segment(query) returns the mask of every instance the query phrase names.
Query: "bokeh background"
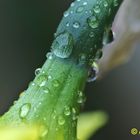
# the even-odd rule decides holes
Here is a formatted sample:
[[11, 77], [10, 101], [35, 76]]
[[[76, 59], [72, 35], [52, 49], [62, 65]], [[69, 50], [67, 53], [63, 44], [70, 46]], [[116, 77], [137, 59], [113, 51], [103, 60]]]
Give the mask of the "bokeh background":
[[[28, 84], [34, 77], [34, 70], [42, 65], [46, 59], [46, 54], [50, 47], [53, 40], [53, 35], [60, 21], [64, 11], [69, 7], [71, 0], [38, 0], [40, 1], [32, 0], [0, 0], [0, 115], [7, 111], [10, 106], [12, 105], [14, 100], [18, 98], [20, 92], [27, 88]], [[140, 49], [138, 46], [135, 53], [129, 63], [119, 67], [111, 72], [105, 77], [101, 80], [96, 82], [87, 84], [85, 91], [87, 96], [87, 101], [85, 106], [84, 111], [99, 110], [103, 110], [108, 113], [110, 118], [108, 124], [95, 135], [90, 139], [93, 140], [136, 140], [140, 139], [140, 135], [132, 136], [130, 133], [131, 128], [135, 127], [140, 130], [140, 63]]]

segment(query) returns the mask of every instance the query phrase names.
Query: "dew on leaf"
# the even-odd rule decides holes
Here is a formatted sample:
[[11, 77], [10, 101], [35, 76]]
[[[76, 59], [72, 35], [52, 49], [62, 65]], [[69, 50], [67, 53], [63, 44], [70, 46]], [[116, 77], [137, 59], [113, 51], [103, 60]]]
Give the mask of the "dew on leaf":
[[71, 55], [73, 47], [74, 42], [73, 38], [71, 34], [67, 32], [60, 34], [54, 41], [52, 45], [52, 50], [54, 54], [58, 57], [63, 58], [67, 58]]
[[35, 71], [35, 74], [36, 76], [41, 73], [41, 68], [37, 68]]
[[65, 105], [64, 111], [64, 115], [69, 116], [71, 113], [70, 107], [66, 106]]
[[59, 116], [58, 119], [58, 124], [60, 125], [64, 125], [65, 124], [65, 120], [63, 116]]
[[80, 23], [77, 21], [76, 20], [73, 24], [73, 27], [77, 29], [78, 28], [80, 27]]
[[19, 111], [19, 115], [21, 119], [22, 119], [26, 118], [29, 113], [31, 108], [31, 104], [30, 103], [26, 103], [22, 105]]
[[96, 29], [99, 25], [99, 22], [97, 18], [95, 17], [97, 16], [92, 16], [88, 18], [87, 21], [89, 26], [94, 29], [95, 27]]

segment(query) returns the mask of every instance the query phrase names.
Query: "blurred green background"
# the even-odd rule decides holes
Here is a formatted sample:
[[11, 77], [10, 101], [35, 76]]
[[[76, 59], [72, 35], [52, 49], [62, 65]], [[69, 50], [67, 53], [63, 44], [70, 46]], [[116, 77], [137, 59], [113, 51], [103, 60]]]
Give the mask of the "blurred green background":
[[[14, 100], [17, 99], [20, 92], [27, 88], [28, 84], [34, 77], [34, 70], [39, 67], [41, 67], [46, 58], [45, 56], [50, 47], [53, 40], [53, 36], [60, 21], [64, 11], [70, 6], [71, 0], [40, 0], [36, 1], [30, 0], [1, 0], [0, 3], [0, 113], [1, 115], [8, 110], [9, 106], [12, 105]], [[140, 135], [134, 136], [130, 135], [130, 129], [134, 127], [138, 128], [140, 131], [140, 84], [140, 76], [139, 72], [140, 64], [140, 48], [138, 48], [130, 62], [116, 69], [110, 73], [103, 79], [99, 81], [92, 83], [87, 84], [85, 91], [87, 96], [87, 101], [85, 106], [84, 111], [97, 110], [104, 110], [109, 113], [110, 119], [108, 125], [99, 131], [91, 140], [133, 140], [140, 139]]]

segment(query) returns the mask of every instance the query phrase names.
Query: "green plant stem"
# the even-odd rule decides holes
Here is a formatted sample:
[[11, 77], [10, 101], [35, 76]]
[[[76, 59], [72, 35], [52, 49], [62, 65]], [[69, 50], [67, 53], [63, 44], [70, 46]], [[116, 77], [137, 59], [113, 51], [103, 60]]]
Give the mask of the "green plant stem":
[[[56, 38], [52, 46], [52, 54], [48, 58], [42, 68], [40, 72], [36, 77], [34, 81], [30, 84], [27, 90], [22, 94], [17, 102], [12, 106], [8, 112], [3, 115], [0, 121], [0, 125], [11, 125], [18, 126], [22, 124], [35, 125], [39, 125], [41, 130], [40, 137], [44, 140], [76, 140], [77, 117], [80, 111], [80, 107], [84, 102], [84, 98], [83, 91], [86, 81], [88, 74], [89, 63], [94, 60], [95, 57], [98, 50], [102, 48], [102, 43], [103, 34], [105, 27], [110, 25], [122, 0], [87, 0], [75, 1], [75, 6], [70, 8], [68, 11], [69, 15], [73, 11], [74, 13], [68, 16], [63, 18], [60, 24], [56, 33]], [[75, 12], [77, 8], [82, 5], [84, 6], [84, 2], [87, 2], [84, 11], [77, 14]], [[91, 17], [94, 21], [96, 17], [98, 20], [91, 23], [88, 23]], [[69, 36], [67, 38], [67, 34], [60, 36], [63, 32], [67, 32]], [[67, 22], [71, 25], [73, 26], [66, 26]], [[60, 47], [61, 46], [67, 47], [65, 49]], [[88, 36], [93, 32], [93, 36]], [[117, 3], [114, 7], [114, 1]], [[66, 58], [58, 58], [62, 56]], [[80, 24], [73, 24], [77, 22]], [[96, 25], [93, 24], [97, 21]], [[56, 56], [59, 55], [59, 57]]]

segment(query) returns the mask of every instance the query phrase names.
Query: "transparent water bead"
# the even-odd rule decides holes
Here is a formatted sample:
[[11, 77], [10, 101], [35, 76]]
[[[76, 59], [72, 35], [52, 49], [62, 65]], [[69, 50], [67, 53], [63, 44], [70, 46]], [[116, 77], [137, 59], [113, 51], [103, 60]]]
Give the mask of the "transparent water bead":
[[64, 13], [64, 17], [68, 17], [69, 16], [69, 12], [67, 11], [65, 12]]
[[31, 104], [30, 103], [26, 103], [22, 105], [20, 109], [19, 114], [20, 118], [23, 119], [27, 117], [28, 113], [29, 113], [31, 108]]
[[41, 69], [42, 68], [37, 68], [35, 71], [35, 72], [36, 77], [39, 73], [40, 75]]
[[87, 5], [88, 3], [87, 2], [83, 2], [83, 5]]
[[78, 96], [77, 103], [81, 104], [84, 103], [84, 96], [82, 91], [78, 91]]
[[46, 128], [46, 127], [42, 125], [40, 129], [40, 137], [43, 138], [46, 136], [47, 136], [48, 132], [48, 128]]
[[50, 61], [53, 57], [53, 54], [50, 52], [48, 52], [46, 56]]
[[77, 112], [75, 108], [72, 108], [72, 119], [73, 121], [77, 120], [78, 117]]
[[66, 32], [65, 32], [61, 34], [54, 40], [54, 41], [52, 45], [52, 50], [54, 54], [58, 57], [63, 58], [67, 58], [71, 55], [73, 48], [74, 41], [72, 35], [70, 33]]
[[96, 5], [93, 10], [94, 10], [95, 13], [100, 13], [101, 10], [99, 5]]
[[99, 25], [99, 22], [97, 18], [95, 17], [97, 16], [92, 16], [88, 18], [87, 21], [89, 26], [94, 29], [95, 27], [96, 29]]
[[53, 82], [52, 83], [54, 87], [59, 87], [60, 84], [58, 80], [53, 80]]
[[114, 6], [115, 7], [119, 5], [118, 0], [114, 0], [113, 2]]
[[73, 27], [77, 29], [78, 28], [80, 27], [80, 23], [77, 21], [76, 20], [73, 24]]
[[64, 125], [65, 124], [65, 120], [63, 116], [59, 116], [58, 119], [58, 124], [60, 125]]
[[81, 13], [84, 9], [84, 6], [79, 6], [76, 10], [77, 13]]
[[106, 1], [103, 2], [104, 7], [108, 7], [108, 2]]
[[64, 109], [64, 115], [69, 116], [71, 113], [70, 107], [66, 106]]
[[75, 6], [75, 3], [73, 1], [70, 6], [73, 7]]
[[99, 70], [98, 64], [95, 62], [94, 61], [90, 69], [89, 70], [87, 82], [94, 82], [97, 78]]
[[87, 57], [84, 53], [83, 53], [79, 55], [79, 65], [82, 65], [86, 63]]

